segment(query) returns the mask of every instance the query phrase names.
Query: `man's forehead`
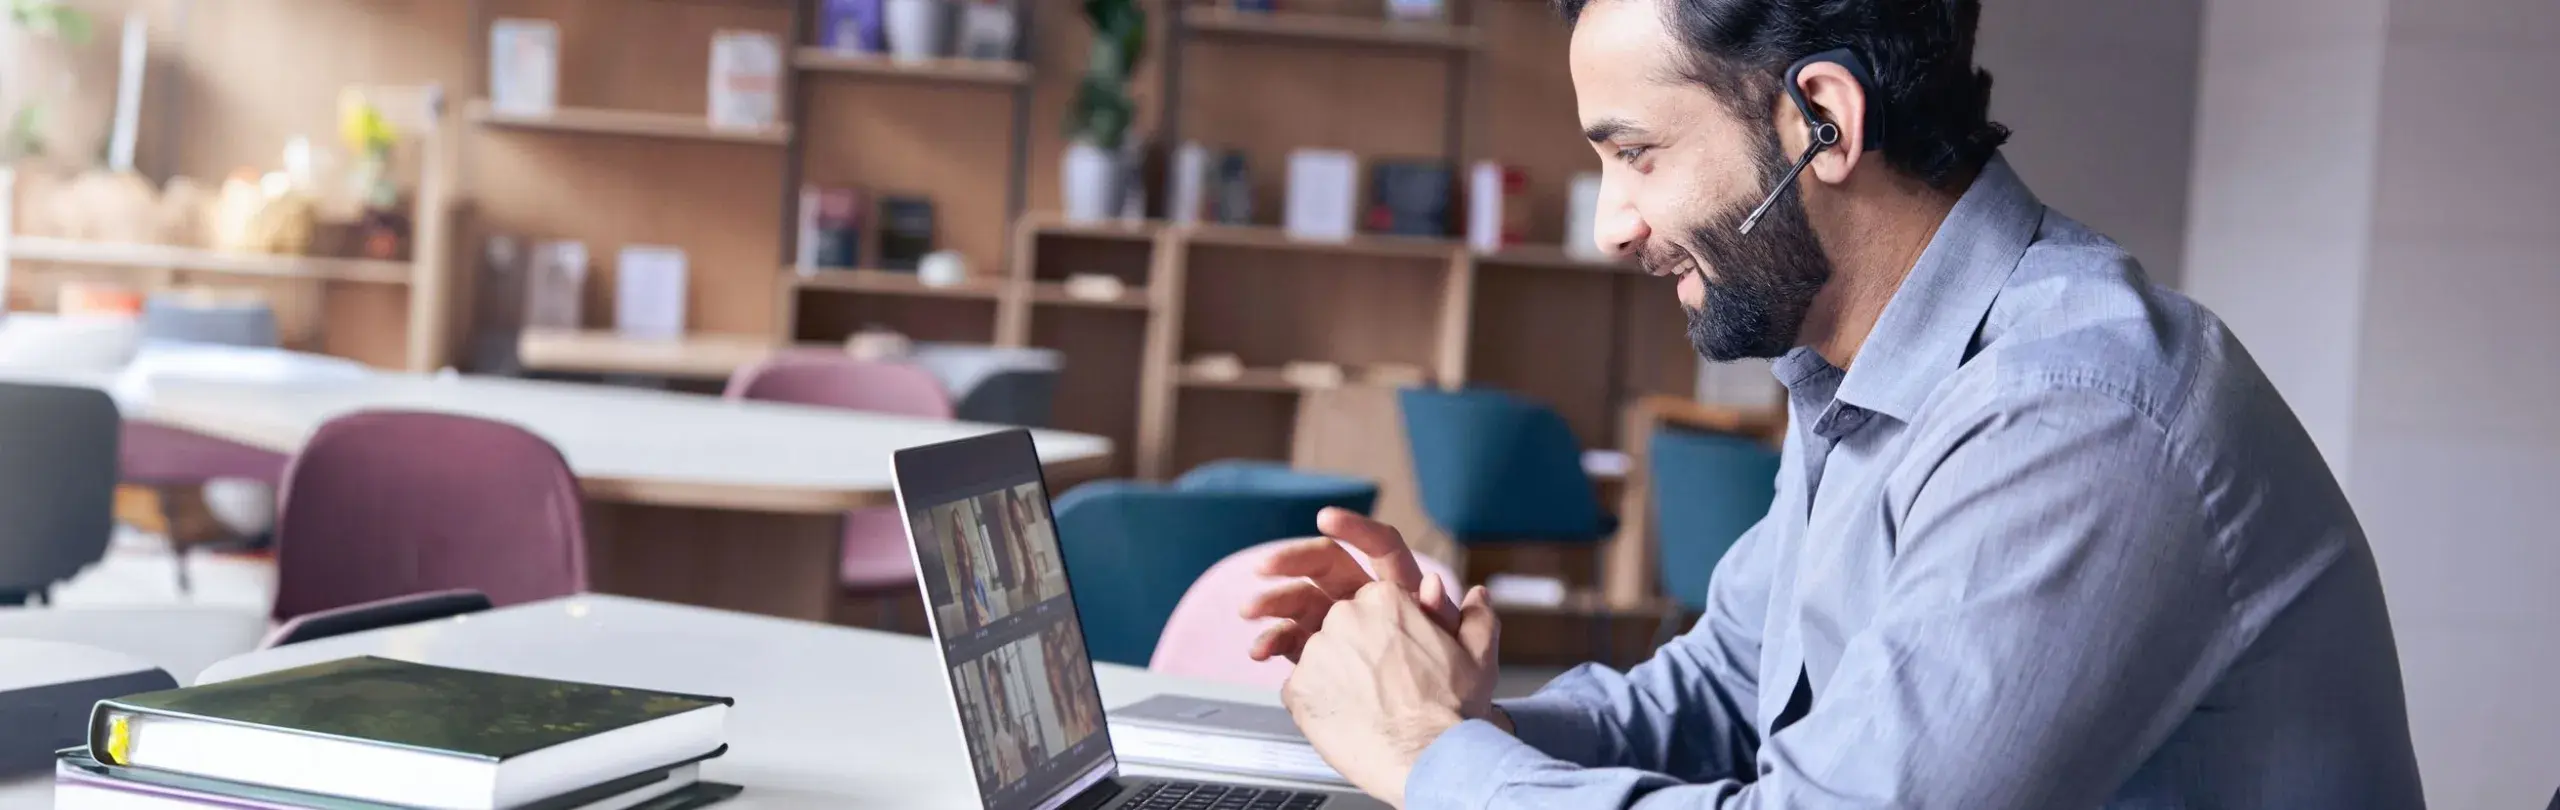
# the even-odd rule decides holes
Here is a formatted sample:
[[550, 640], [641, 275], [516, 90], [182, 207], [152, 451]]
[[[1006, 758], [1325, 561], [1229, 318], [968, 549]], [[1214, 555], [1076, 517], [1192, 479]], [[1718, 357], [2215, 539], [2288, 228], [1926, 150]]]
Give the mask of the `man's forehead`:
[[1569, 46], [1569, 65], [1586, 125], [1613, 112], [1594, 108], [1594, 101], [1606, 105], [1629, 94], [1656, 91], [1678, 81], [1680, 48], [1661, 18], [1657, 0], [1594, 0], [1582, 13], [1574, 27]]

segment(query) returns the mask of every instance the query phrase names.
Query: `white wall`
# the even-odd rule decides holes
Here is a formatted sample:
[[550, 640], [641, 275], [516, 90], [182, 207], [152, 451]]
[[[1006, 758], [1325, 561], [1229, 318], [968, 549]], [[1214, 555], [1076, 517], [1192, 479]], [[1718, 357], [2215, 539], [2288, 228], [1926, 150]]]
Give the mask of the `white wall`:
[[2046, 203], [2116, 239], [2140, 259], [2155, 282], [2177, 286], [2185, 259], [2189, 174], [2203, 0], [1991, 0], [1985, 4], [1975, 59], [1994, 74], [1992, 117], [2015, 130], [2005, 153], [2014, 167]]

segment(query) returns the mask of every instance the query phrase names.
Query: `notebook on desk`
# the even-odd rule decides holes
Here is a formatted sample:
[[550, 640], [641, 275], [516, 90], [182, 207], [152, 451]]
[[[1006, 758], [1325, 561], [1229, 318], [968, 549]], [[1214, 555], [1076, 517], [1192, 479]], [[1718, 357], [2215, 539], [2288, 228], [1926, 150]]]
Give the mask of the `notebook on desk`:
[[927, 613], [983, 805], [988, 810], [1104, 810], [1313, 810], [1365, 810], [1387, 806], [1360, 794], [1123, 776], [1073, 601], [1041, 468], [1029, 431], [1014, 430], [900, 451], [894, 457], [894, 483], [928, 608]]

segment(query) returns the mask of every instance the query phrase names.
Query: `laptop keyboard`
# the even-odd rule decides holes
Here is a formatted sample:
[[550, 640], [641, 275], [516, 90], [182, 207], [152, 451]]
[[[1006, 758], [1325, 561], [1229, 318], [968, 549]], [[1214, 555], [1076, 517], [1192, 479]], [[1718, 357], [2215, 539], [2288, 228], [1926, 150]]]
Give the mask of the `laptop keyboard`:
[[1258, 788], [1236, 785], [1183, 782], [1155, 782], [1147, 785], [1127, 802], [1118, 806], [1124, 810], [1313, 810], [1325, 804], [1329, 796], [1322, 793]]

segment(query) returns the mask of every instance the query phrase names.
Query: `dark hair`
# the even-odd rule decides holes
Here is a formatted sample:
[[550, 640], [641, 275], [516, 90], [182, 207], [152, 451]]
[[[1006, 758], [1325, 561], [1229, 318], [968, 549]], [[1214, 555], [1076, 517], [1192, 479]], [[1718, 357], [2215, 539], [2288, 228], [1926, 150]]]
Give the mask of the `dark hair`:
[[[1987, 117], [1992, 77], [1972, 64], [1980, 0], [1651, 0], [1658, 3], [1674, 37], [1686, 45], [1686, 76], [1705, 85], [1746, 121], [1767, 124], [1786, 67], [1805, 56], [1847, 46], [1863, 58], [1878, 85], [1870, 101], [1883, 116], [1883, 151], [1887, 163], [1935, 188], [1945, 188], [1951, 177], [1981, 168], [2011, 133]], [[1569, 24], [1592, 2], [1623, 2], [1627, 0], [1553, 0]]]

